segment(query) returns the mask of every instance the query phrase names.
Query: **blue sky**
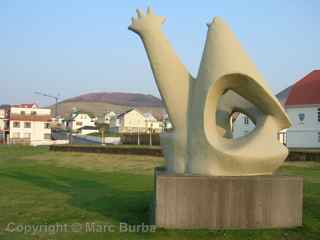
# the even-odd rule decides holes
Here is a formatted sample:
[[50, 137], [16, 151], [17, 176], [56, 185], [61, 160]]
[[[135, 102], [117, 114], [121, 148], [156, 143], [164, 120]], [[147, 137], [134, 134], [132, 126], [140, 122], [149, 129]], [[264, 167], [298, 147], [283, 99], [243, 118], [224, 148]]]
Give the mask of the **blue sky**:
[[315, 0], [303, 1], [272, 0], [266, 1], [156, 1], [58, 0], [19, 0], [0, 0], [0, 84], [1, 88], [0, 103], [8, 103], [37, 102], [43, 105], [52, 104], [51, 100], [33, 94], [36, 90], [52, 94], [60, 93], [62, 99], [89, 92], [104, 91], [119, 91], [149, 93], [159, 96], [142, 44], [136, 35], [128, 31], [127, 27], [137, 7], [145, 9], [150, 4], [156, 13], [167, 18], [163, 29], [183, 62], [193, 74], [197, 74], [207, 30], [206, 24], [215, 16], [221, 16], [231, 27], [275, 93], [296, 81], [312, 70], [320, 68], [320, 1]]

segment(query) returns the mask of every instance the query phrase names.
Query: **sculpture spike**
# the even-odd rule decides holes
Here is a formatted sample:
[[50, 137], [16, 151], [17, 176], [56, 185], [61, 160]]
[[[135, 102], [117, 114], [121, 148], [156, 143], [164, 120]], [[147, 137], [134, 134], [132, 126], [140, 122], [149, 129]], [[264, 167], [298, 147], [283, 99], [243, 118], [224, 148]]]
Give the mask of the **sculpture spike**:
[[149, 5], [147, 8], [147, 14], [152, 15], [154, 15], [154, 13], [151, 7]]
[[220, 17], [217, 16], [215, 17], [210, 21], [212, 22], [208, 22], [207, 25], [209, 28], [213, 27], [216, 22], [222, 21]]
[[139, 9], [136, 10], [138, 18], [142, 18], [144, 15], [144, 13]]

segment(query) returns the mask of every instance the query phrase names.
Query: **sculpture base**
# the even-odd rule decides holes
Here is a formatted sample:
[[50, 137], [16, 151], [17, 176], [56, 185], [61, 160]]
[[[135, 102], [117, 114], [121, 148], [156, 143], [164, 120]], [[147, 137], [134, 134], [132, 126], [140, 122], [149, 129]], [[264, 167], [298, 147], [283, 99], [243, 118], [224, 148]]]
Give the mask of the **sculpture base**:
[[242, 229], [265, 228], [283, 228], [301, 226], [302, 222], [303, 190], [303, 177], [274, 175], [268, 176], [247, 176], [221, 177], [184, 175], [170, 174], [156, 169], [155, 174], [155, 191], [154, 214], [154, 221], [157, 227], [177, 229]]

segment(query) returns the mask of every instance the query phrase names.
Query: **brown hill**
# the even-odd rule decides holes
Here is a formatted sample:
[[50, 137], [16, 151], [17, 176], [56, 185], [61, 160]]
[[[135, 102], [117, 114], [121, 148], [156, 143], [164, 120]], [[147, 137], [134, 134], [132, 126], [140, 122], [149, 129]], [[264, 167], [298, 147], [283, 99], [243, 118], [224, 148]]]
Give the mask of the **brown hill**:
[[[113, 111], [119, 113], [126, 111], [132, 108], [137, 108], [143, 112], [148, 112], [152, 113], [155, 117], [160, 118], [163, 114], [165, 112], [162, 101], [158, 98], [151, 95], [140, 94], [124, 93], [88, 93], [90, 94], [81, 95], [77, 97], [71, 98], [58, 103], [58, 115], [65, 117], [71, 113], [75, 109], [81, 111], [93, 113], [96, 116], [100, 116], [109, 111]], [[53, 116], [55, 111], [55, 105], [51, 106]]]
[[135, 93], [107, 92], [98, 92], [96, 93], [90, 93], [81, 95], [64, 101], [65, 102], [79, 102], [77, 101], [86, 102], [106, 102], [111, 104], [118, 105], [133, 107], [163, 107], [163, 105], [162, 101], [158, 98], [152, 95], [147, 95], [145, 94]]

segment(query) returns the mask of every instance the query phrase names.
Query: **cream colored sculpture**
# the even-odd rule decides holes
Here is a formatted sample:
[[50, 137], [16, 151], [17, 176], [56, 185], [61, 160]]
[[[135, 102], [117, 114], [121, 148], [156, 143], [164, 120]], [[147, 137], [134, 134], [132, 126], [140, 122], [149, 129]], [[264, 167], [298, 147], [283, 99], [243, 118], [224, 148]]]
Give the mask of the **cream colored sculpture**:
[[[145, 16], [141, 11], [137, 10], [137, 18], [133, 18], [129, 29], [137, 33], [143, 41], [158, 88], [163, 99], [174, 128], [171, 132], [164, 133], [161, 137], [168, 172], [222, 176], [261, 175], [272, 174], [287, 157], [288, 149], [276, 139], [279, 131], [289, 127], [290, 123], [286, 114], [277, 99], [274, 97], [254, 65], [241, 47], [238, 41], [227, 25], [218, 16], [209, 24], [207, 38], [198, 76], [195, 80], [180, 61], [161, 29], [165, 17], [156, 16], [149, 8]], [[238, 139], [232, 139], [231, 115], [235, 112], [241, 112], [249, 116], [256, 125], [255, 130], [249, 134]]]

